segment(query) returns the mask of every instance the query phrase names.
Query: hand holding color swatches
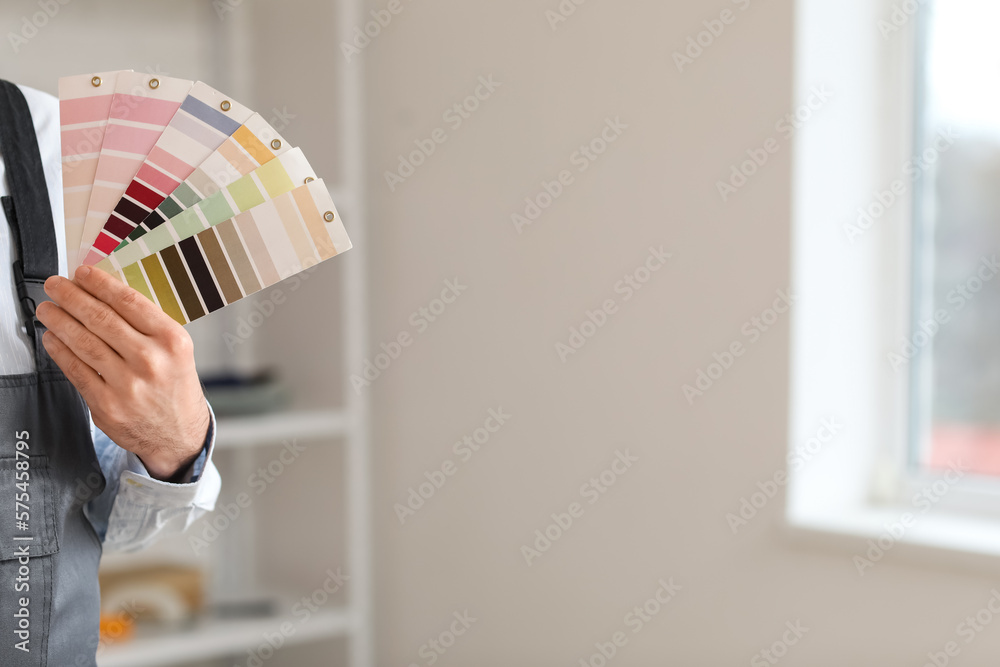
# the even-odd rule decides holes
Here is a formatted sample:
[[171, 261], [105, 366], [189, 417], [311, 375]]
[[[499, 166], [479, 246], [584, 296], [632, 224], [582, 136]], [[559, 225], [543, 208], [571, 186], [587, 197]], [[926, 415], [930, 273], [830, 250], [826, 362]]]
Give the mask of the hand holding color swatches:
[[261, 116], [204, 83], [123, 71], [67, 77], [59, 80], [67, 254], [70, 273], [81, 263], [105, 270], [144, 294], [183, 325], [349, 249], [351, 244], [324, 181], [317, 177], [300, 149], [291, 147]]

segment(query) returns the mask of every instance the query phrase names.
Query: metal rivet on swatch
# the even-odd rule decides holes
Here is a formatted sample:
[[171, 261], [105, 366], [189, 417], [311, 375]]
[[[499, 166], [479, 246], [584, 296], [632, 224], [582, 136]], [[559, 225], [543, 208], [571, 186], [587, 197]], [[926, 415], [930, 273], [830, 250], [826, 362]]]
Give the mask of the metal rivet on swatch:
[[225, 100], [221, 102], [220, 107], [222, 111], [228, 111], [231, 109], [231, 105], [230, 101], [226, 100]]
[[156, 78], [154, 78], [150, 80], [148, 84], [151, 89], [155, 89], [158, 88], [160, 81]]
[[306, 177], [304, 180], [304, 184], [307, 184], [314, 181], [315, 180], [314, 178], [310, 176], [311, 177]]
[[91, 81], [92, 85], [95, 87], [99, 87], [102, 83], [102, 79], [98, 76], [94, 76]]
[[275, 139], [270, 142], [271, 147], [276, 150], [280, 148], [282, 144], [280, 140], [279, 139]]
[[332, 222], [334, 220], [335, 216], [333, 212], [331, 211], [326, 211], [323, 216], [324, 220], [328, 222]]

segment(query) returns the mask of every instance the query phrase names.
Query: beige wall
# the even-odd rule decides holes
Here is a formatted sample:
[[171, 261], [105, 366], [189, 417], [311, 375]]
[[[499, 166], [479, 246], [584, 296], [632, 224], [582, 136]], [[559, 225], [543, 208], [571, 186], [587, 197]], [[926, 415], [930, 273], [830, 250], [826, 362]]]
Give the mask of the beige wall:
[[[790, 0], [753, 3], [694, 64], [679, 74], [670, 55], [729, 3], [594, 0], [552, 32], [543, 13], [557, 2], [441, 0], [435, 3], [406, 2], [404, 11], [367, 49], [370, 119], [374, 346], [410, 329], [408, 315], [433, 298], [446, 278], [458, 276], [469, 288], [375, 383], [379, 665], [423, 664], [419, 646], [446, 628], [453, 611], [468, 609], [479, 620], [440, 663], [456, 665], [575, 665], [623, 627], [624, 614], [655, 592], [658, 579], [671, 577], [684, 588], [662, 613], [620, 651], [617, 665], [747, 665], [755, 653], [781, 637], [786, 621], [800, 620], [810, 631], [782, 662], [791, 665], [917, 665], [953, 638], [955, 625], [988, 601], [991, 579], [940, 565], [918, 566], [893, 554], [862, 579], [851, 564], [852, 548], [793, 547], [781, 537], [782, 504], [776, 500], [735, 537], [724, 517], [784, 463], [789, 341], [786, 318], [765, 334], [709, 392], [691, 407], [680, 388], [741, 334], [743, 324], [771, 304], [775, 290], [788, 287], [791, 169], [788, 143], [725, 205], [714, 185], [748, 149], [760, 146], [792, 105], [793, 6]], [[630, 129], [523, 234], [516, 234], [509, 215], [565, 167], [577, 146], [595, 136], [607, 116], [620, 116]], [[582, 484], [609, 464], [618, 448], [629, 448], [640, 460], [530, 568], [518, 551], [553, 512], [565, 511]], [[561, 364], [553, 345], [610, 296], [617, 280], [640, 264], [649, 246], [662, 244], [674, 257], [581, 351]], [[492, 74], [504, 85], [393, 194], [381, 174], [442, 122], [443, 109], [472, 91], [478, 76]], [[453, 442], [482, 423], [488, 408], [502, 405], [514, 417], [402, 527], [392, 507], [448, 457]], [[990, 631], [962, 648], [962, 665], [985, 664], [1000, 646]]]
[[[407, 331], [416, 338], [369, 389], [374, 402], [379, 666], [426, 664], [419, 647], [450, 625], [452, 612], [468, 610], [478, 620], [437, 664], [473, 667], [575, 665], [622, 629], [630, 639], [613, 664], [638, 666], [747, 664], [797, 619], [810, 630], [782, 665], [914, 665], [955, 637], [955, 625], [987, 603], [994, 579], [940, 563], [917, 565], [898, 547], [861, 580], [850, 563], [855, 545], [794, 547], [782, 535], [782, 505], [776, 498], [735, 537], [724, 517], [783, 465], [786, 442], [789, 337], [787, 318], [765, 333], [705, 396], [689, 406], [680, 389], [734, 340], [789, 282], [790, 146], [785, 142], [764, 168], [725, 205], [714, 183], [775, 132], [774, 124], [792, 108], [793, 1], [753, 1], [745, 12], [728, 1], [589, 0], [553, 32], [544, 16], [559, 0], [402, 0], [404, 9], [356, 60], [368, 75], [372, 348]], [[264, 516], [270, 546], [259, 555], [270, 580], [306, 590], [315, 585], [310, 564], [343, 555], [326, 551], [337, 534], [300, 538], [313, 527], [286, 521], [299, 505], [316, 501], [314, 485], [340, 476], [333, 449], [309, 469], [295, 469]], [[0, 61], [1, 75], [52, 91], [56, 75], [68, 73], [64, 48], [81, 46], [94, 4], [77, 1], [18, 57]], [[599, 133], [607, 117], [619, 117], [629, 128], [533, 225], [518, 235], [509, 217], [570, 163], [572, 153]], [[208, 50], [172, 48], [149, 39], [121, 48], [92, 43], [88, 56], [109, 66], [159, 66], [175, 74], [225, 82]], [[217, 21], [205, 4], [130, 3], [132, 13], [155, 18], [161, 35]], [[617, 298], [621, 308], [581, 350], [562, 363], [553, 347], [607, 298]], [[728, 6], [738, 18], [694, 64], [679, 74], [671, 54]], [[583, 503], [584, 515], [529, 568], [519, 550], [573, 501]], [[440, 126], [449, 137], [416, 173], [390, 193], [382, 174]], [[402, 526], [393, 506], [450, 458], [458, 471]], [[651, 245], [673, 253], [669, 264], [626, 304], [614, 285], [643, 262]], [[684, 588], [639, 634], [632, 634], [623, 617], [671, 577]], [[467, 462], [460, 461], [451, 444], [483, 424], [489, 409], [501, 407], [513, 417]], [[610, 464], [620, 448], [640, 459], [592, 506], [578, 489]], [[408, 318], [455, 277], [469, 289], [421, 334]], [[455, 130], [441, 115], [490, 75], [503, 85]], [[991, 629], [963, 647], [959, 665], [988, 665], [1000, 649], [1000, 637]], [[328, 0], [296, 0], [285, 13], [309, 20], [326, 11]], [[306, 62], [280, 90], [314, 83], [323, 63]], [[281, 359], [320, 387], [328, 381], [308, 375], [308, 358], [292, 353]], [[327, 664], [310, 646], [281, 664]], [[35, 4], [25, 1], [6, 10], [11, 26]], [[318, 301], [338, 292], [318, 282], [307, 293]], [[294, 42], [295, 22], [281, 20], [281, 42]], [[267, 17], [279, 3], [247, 0]], [[304, 320], [313, 311], [304, 299], [290, 309]], [[151, 54], [133, 62], [143, 43]]]

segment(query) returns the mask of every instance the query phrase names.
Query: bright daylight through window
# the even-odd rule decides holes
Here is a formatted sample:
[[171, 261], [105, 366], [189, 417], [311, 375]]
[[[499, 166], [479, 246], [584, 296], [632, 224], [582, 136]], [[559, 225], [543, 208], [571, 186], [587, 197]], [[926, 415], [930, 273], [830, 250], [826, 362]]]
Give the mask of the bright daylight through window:
[[911, 379], [911, 460], [918, 469], [942, 471], [959, 458], [974, 472], [1000, 476], [1000, 184], [1000, 89], [994, 83], [1000, 67], [1000, 42], [993, 33], [1000, 20], [1000, 4], [989, 0], [943, 0], [925, 3], [920, 12], [922, 38], [918, 40], [916, 154], [926, 159], [928, 166], [917, 183], [914, 213], [913, 257], [914, 301], [911, 338], [888, 354], [893, 369], [908, 365]]

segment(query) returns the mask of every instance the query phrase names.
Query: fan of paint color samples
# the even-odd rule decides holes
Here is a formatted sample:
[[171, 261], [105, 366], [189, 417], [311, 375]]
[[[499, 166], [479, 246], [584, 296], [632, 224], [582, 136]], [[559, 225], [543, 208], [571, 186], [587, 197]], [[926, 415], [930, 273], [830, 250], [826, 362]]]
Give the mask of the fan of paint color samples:
[[301, 150], [290, 146], [260, 115], [204, 83], [125, 70], [67, 77], [59, 80], [67, 267], [71, 275], [79, 265], [92, 265], [111, 274], [143, 293], [183, 325], [349, 249], [351, 244], [325, 184], [317, 178]]

